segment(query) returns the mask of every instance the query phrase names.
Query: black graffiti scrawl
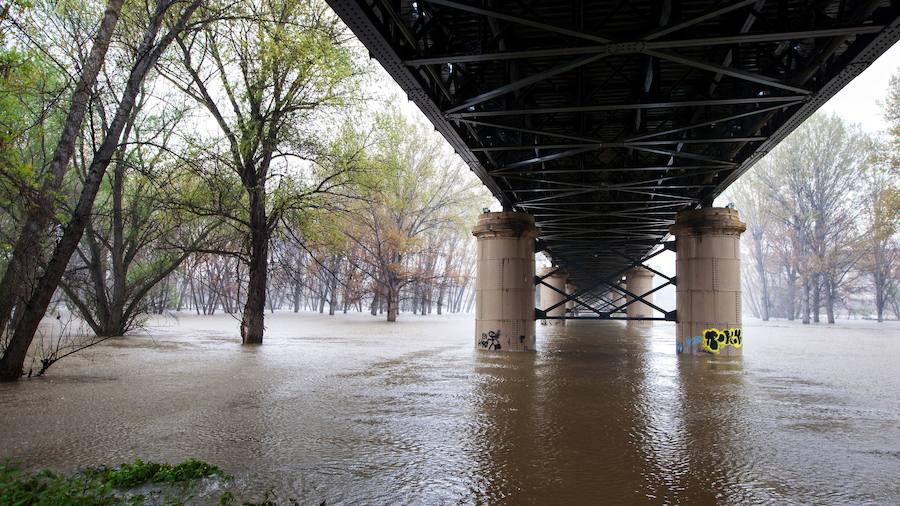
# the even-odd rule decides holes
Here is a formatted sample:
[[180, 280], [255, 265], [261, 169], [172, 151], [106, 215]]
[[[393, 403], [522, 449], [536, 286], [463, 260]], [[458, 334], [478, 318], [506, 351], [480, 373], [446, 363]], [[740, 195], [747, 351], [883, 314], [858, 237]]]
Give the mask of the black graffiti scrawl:
[[483, 348], [489, 350], [501, 350], [501, 345], [499, 341], [500, 335], [500, 330], [496, 331], [489, 331], [486, 333], [482, 333], [481, 338], [479, 345]]
[[742, 332], [740, 328], [733, 328], [721, 330], [713, 328], [703, 330], [703, 341], [701, 345], [702, 349], [710, 353], [717, 354], [726, 346], [731, 346], [735, 348], [742, 348]]

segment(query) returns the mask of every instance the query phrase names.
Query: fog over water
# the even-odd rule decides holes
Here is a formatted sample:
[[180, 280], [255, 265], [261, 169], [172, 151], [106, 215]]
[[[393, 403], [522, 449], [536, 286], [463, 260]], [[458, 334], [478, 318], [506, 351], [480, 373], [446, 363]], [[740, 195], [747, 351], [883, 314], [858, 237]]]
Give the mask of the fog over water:
[[0, 459], [11, 459], [29, 467], [71, 471], [91, 465], [112, 465], [138, 458], [173, 462], [195, 457], [217, 464], [236, 477], [228, 487], [244, 500], [270, 489], [305, 503], [555, 503], [712, 503], [900, 503], [900, 324], [847, 321], [836, 326], [746, 322], [743, 358], [676, 356], [673, 324], [631, 328], [620, 322], [578, 322], [538, 328], [538, 352], [525, 355], [474, 351], [472, 316], [403, 316], [395, 326], [366, 315], [328, 316], [282, 313], [267, 316], [267, 342], [260, 347], [241, 347], [236, 322], [230, 315], [154, 318], [144, 334], [113, 340], [56, 364], [45, 378], [0, 385]]

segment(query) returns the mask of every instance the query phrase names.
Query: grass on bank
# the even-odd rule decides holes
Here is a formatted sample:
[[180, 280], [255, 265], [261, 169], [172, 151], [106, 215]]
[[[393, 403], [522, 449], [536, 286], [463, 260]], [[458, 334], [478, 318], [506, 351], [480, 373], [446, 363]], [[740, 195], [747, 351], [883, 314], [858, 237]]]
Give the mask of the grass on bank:
[[163, 491], [156, 489], [157, 497], [152, 501], [151, 492], [128, 494], [130, 490], [150, 485], [158, 485], [162, 488], [190, 484], [201, 478], [216, 477], [229, 481], [230, 476], [215, 466], [192, 458], [176, 465], [145, 462], [139, 459], [132, 464], [124, 464], [115, 468], [97, 468], [66, 476], [47, 471], [28, 472], [7, 464], [0, 464], [0, 505], [28, 505], [45, 506], [65, 504], [78, 506], [126, 504], [141, 505], [148, 501], [155, 503], [162, 499], [165, 504], [179, 504], [190, 498], [185, 487], [177, 494], [175, 489]]

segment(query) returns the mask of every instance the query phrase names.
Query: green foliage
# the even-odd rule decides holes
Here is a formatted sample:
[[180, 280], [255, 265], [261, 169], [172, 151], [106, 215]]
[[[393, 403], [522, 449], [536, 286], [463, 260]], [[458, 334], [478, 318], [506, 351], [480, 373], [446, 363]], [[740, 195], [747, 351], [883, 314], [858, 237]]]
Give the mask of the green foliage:
[[[161, 464], [137, 460], [132, 464], [124, 464], [116, 468], [92, 469], [69, 476], [60, 475], [46, 470], [30, 473], [6, 464], [0, 464], [0, 504], [9, 505], [92, 505], [133, 504], [144, 504], [148, 497], [144, 494], [137, 494], [124, 498], [118, 490], [127, 490], [150, 484], [176, 485], [190, 483], [201, 478], [214, 477], [230, 480], [229, 476], [216, 466], [194, 459], [190, 459], [177, 465]], [[180, 504], [184, 501], [165, 493], [165, 504]]]
[[111, 486], [90, 478], [78, 475], [69, 477], [58, 475], [49, 471], [40, 471], [34, 474], [30, 474], [11, 466], [0, 464], [0, 504], [46, 506], [63, 504], [72, 505], [100, 505], [115, 504], [115, 500], [111, 492]]
[[62, 116], [60, 108], [54, 106], [57, 93], [65, 86], [65, 81], [59, 70], [53, 66], [37, 51], [3, 48], [0, 52], [0, 162], [3, 166], [4, 177], [0, 178], [0, 186], [4, 192], [20, 192], [22, 188], [34, 187], [36, 179], [44, 162], [42, 146], [58, 134]]
[[170, 484], [194, 480], [206, 477], [218, 476], [224, 478], [229, 478], [221, 469], [216, 466], [194, 459], [190, 459], [176, 465], [147, 462], [138, 459], [132, 464], [123, 464], [117, 468], [102, 468], [85, 471], [86, 476], [94, 478], [115, 488], [122, 489], [133, 488], [146, 483], [165, 483]]

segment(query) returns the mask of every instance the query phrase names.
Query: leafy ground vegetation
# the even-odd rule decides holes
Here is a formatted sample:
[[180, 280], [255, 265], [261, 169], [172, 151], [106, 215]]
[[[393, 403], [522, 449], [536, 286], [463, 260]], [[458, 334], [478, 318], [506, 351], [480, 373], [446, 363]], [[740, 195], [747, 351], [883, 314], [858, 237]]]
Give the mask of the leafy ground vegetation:
[[[164, 464], [136, 460], [133, 464], [124, 464], [115, 468], [95, 468], [68, 475], [57, 474], [47, 470], [29, 472], [8, 464], [0, 464], [0, 505], [105, 505], [184, 504], [192, 502], [198, 480], [206, 478], [217, 478], [226, 482], [232, 478], [218, 467], [195, 459], [190, 459], [176, 465]], [[233, 496], [226, 492], [220, 499], [220, 504], [235, 504]]]

